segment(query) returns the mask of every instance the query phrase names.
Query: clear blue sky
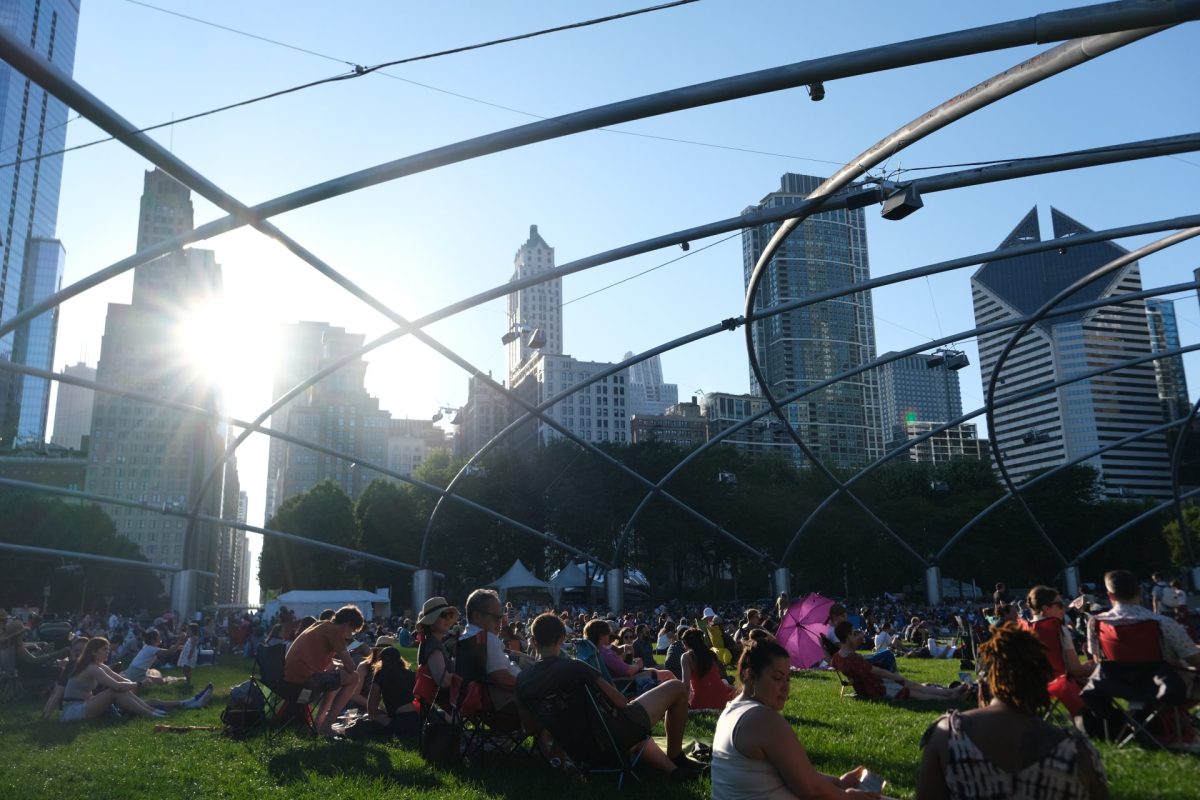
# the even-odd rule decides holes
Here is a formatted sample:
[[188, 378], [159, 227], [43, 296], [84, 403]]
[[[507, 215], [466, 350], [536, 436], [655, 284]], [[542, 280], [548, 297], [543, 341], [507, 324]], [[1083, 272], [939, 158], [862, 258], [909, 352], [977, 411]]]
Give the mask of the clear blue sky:
[[[559, 263], [655, 235], [734, 215], [772, 190], [786, 170], [825, 175], [886, 133], [955, 94], [1047, 47], [1030, 47], [828, 83], [826, 100], [812, 104], [802, 88], [631, 123], [624, 130], [777, 153], [762, 155], [596, 131], [491, 156], [376, 187], [276, 218], [280, 227], [399, 311], [414, 317], [506, 280], [531, 223], [556, 250]], [[704, 0], [677, 9], [395, 68], [378, 75], [327, 85], [154, 133], [156, 139], [248, 204], [364, 167], [532, 119], [514, 110], [549, 116], [643, 94], [792, 62], [1069, 7], [1058, 3], [811, 3]], [[887, 164], [888, 170], [1049, 153], [1200, 130], [1200, 103], [1194, 83], [1200, 28], [1194, 24], [1156, 35], [1041, 84], [921, 141]], [[74, 76], [135, 124], [152, 124], [341, 72], [346, 65], [192, 22], [122, 0], [84, 0]], [[926, 209], [897, 224], [868, 211], [870, 258], [875, 276], [995, 247], [1032, 205], [1056, 206], [1095, 230], [1194, 212], [1200, 154], [997, 184], [926, 197]], [[366, 65], [641, 7], [632, 2], [404, 3], [257, 2], [156, 0], [157, 5], [347, 61]], [[229, 361], [232, 411], [248, 417], [269, 403], [270, 332], [280, 323], [321, 319], [374, 337], [391, 325], [257, 234], [241, 231], [209, 242], [223, 265], [236, 351]], [[580, 359], [613, 360], [742, 312], [743, 286], [738, 238], [565, 308], [565, 350]], [[144, 161], [115, 142], [67, 155], [58, 228], [67, 250], [67, 283], [132, 253]], [[879, 352], [974, 326], [966, 270], [874, 293]], [[423, 417], [467, 399], [464, 373], [405, 340], [372, 357], [367, 386], [395, 416]], [[663, 357], [664, 373], [685, 396], [694, 390], [747, 391], [747, 367], [741, 336], [726, 334]], [[56, 364], [97, 361], [106, 303], [128, 301], [130, 280], [115, 281], [63, 306]], [[431, 333], [478, 365], [503, 375], [504, 304], [498, 301], [432, 327]], [[607, 266], [564, 280], [564, 297], [574, 298], [679, 255], [674, 249]], [[1186, 281], [1200, 261], [1200, 246], [1192, 242], [1141, 262], [1146, 286]], [[261, 516], [266, 443], [250, 440], [238, 459], [254, 522]], [[1200, 317], [1194, 297], [1176, 304], [1185, 343], [1200, 334]], [[977, 370], [962, 375], [964, 407], [982, 402]], [[69, 144], [96, 138], [96, 129], [82, 120], [70, 125]], [[197, 198], [198, 224], [222, 214]]]

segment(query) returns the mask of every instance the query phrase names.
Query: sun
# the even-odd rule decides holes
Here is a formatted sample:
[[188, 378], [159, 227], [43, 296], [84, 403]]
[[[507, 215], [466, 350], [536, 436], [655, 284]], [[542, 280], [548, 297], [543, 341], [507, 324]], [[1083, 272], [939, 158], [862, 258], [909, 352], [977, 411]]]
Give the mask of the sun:
[[180, 315], [175, 331], [173, 349], [183, 364], [194, 372], [195, 377], [216, 389], [226, 412], [234, 416], [255, 416], [271, 402], [271, 374], [273, 369], [274, 333], [257, 320], [252, 308], [239, 309], [225, 297], [188, 306]]

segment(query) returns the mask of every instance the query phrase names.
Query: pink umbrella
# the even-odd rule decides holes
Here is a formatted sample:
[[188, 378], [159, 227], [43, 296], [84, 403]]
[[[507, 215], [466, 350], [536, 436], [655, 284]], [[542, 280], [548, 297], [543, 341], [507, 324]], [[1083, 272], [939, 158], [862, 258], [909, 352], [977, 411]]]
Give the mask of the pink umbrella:
[[821, 636], [825, 633], [830, 609], [834, 604], [834, 600], [812, 593], [793, 603], [789, 608], [779, 626], [776, 637], [779, 642], [789, 652], [791, 665], [800, 669], [810, 669], [826, 659], [826, 653], [821, 643]]

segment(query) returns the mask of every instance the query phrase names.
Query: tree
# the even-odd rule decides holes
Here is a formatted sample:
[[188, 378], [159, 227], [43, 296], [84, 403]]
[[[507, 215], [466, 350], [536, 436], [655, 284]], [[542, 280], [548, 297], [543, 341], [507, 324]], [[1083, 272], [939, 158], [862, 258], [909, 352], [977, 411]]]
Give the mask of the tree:
[[[362, 564], [353, 557], [266, 535], [260, 560], [259, 580], [262, 587], [280, 590], [359, 587]], [[327, 480], [307, 492], [287, 498], [267, 527], [304, 538], [357, 549], [360, 537], [351, 501], [338, 484]]]
[[[409, 486], [401, 486], [392, 481], [377, 479], [366, 487], [355, 506], [355, 516], [360, 533], [360, 547], [365, 552], [395, 560], [414, 564], [418, 561], [420, 544], [426, 521], [420, 514], [421, 505], [414, 493], [422, 491]], [[384, 586], [391, 587], [393, 598], [403, 597], [406, 590], [411, 585], [409, 573], [399, 568], [376, 562], [367, 561], [360, 572], [364, 586], [371, 589]]]

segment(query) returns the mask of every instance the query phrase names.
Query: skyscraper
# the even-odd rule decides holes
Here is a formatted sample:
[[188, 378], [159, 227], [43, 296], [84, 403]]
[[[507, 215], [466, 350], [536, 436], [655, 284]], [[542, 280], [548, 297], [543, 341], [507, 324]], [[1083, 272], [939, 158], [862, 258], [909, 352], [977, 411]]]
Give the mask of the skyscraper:
[[[1155, 373], [1164, 422], [1186, 417], [1190, 410], [1190, 404], [1182, 356], [1177, 355], [1159, 359], [1154, 362]], [[1149, 328], [1151, 348], [1155, 353], [1177, 349], [1181, 346], [1175, 310], [1174, 301], [1158, 298], [1146, 299], [1146, 310]]]
[[[508, 328], [506, 335], [508, 350], [508, 384], [513, 387], [516, 372], [537, 350], [548, 355], [563, 354], [563, 342], [561, 277], [552, 280], [513, 292], [508, 297]], [[539, 234], [537, 225], [531, 225], [528, 239], [518, 250], [514, 258], [513, 281], [548, 271], [555, 266], [554, 251]], [[529, 347], [533, 334], [540, 330], [545, 339], [544, 344], [537, 348]]]
[[[218, 299], [222, 290], [221, 270], [212, 251], [193, 248], [170, 253], [136, 269], [131, 304], [109, 303], [97, 375], [99, 383], [219, 412], [220, 399], [208, 376], [183, 353], [181, 332], [196, 312]], [[200, 503], [200, 489], [223, 452], [227, 430], [214, 419], [112, 395], [100, 395], [94, 402], [87, 482], [88, 491], [176, 509], [193, 509], [199, 502], [201, 513], [217, 517], [224, 511], [221, 476]], [[133, 540], [150, 560], [211, 572], [217, 564], [218, 528], [210, 523], [200, 523], [188, 538], [186, 520], [145, 511], [113, 507], [109, 509], [119, 533]], [[167, 176], [156, 170], [145, 174], [148, 194]], [[176, 209], [191, 206], [186, 191], [175, 196]], [[156, 240], [141, 224], [138, 235], [139, 244]], [[213, 583], [204, 593], [206, 599], [215, 599], [218, 586]], [[182, 610], [197, 598], [179, 597]]]
[[[630, 366], [627, 403], [630, 416], [637, 415], [647, 416], [664, 414], [668, 407], [678, 404], [678, 389], [677, 384], [664, 383], [660, 357], [656, 355], [651, 358]], [[626, 351], [624, 360], [631, 358], [635, 354]]]
[[[63, 267], [63, 247], [55, 238], [63, 155], [48, 155], [65, 147], [67, 107], [7, 64], [0, 62], [0, 150], [11, 165], [0, 169], [0, 279], [0, 321], [5, 321], [59, 288]], [[16, 33], [63, 72], [72, 74], [79, 9], [78, 0], [0, 0], [0, 23]], [[50, 385], [46, 380], [5, 372], [0, 375], [0, 439], [5, 444], [45, 440]], [[0, 358], [50, 370], [59, 313], [55, 309], [36, 318], [27, 326], [0, 339]]]
[[[65, 448], [78, 450], [83, 449], [83, 440], [90, 435], [94, 399], [95, 391], [63, 382], [58, 387], [52, 442]], [[95, 381], [96, 377], [96, 369], [80, 362], [79, 364], [67, 366], [62, 371], [67, 375]]]
[[[887, 363], [879, 368], [879, 382], [884, 429], [885, 443], [906, 439], [906, 425], [919, 421], [945, 423], [962, 415], [962, 407], [958, 373], [947, 366], [945, 355], [914, 354]], [[887, 352], [882, 358], [895, 354]]]
[[[840, 298], [753, 322], [754, 348], [769, 388], [780, 399], [875, 358], [876, 351], [871, 292], [861, 291]], [[756, 310], [767, 309], [817, 292], [856, 285], [870, 278], [864, 213], [862, 209], [845, 209], [813, 214], [796, 229], [768, 265], [757, 296]], [[796, 405], [797, 432], [821, 460], [842, 469], [860, 466], [882, 455], [881, 428], [877, 375], [869, 371], [803, 397]], [[824, 179], [812, 176], [788, 173], [782, 176], [780, 189], [767, 195], [759, 204], [746, 209], [744, 213], [801, 203]], [[743, 229], [744, 283], [748, 284], [756, 263], [780, 223], [771, 223]], [[752, 373], [750, 390], [756, 395], [764, 394]]]
[[[1153, 363], [1148, 362], [1072, 384], [999, 408], [991, 436], [997, 441], [1011, 475], [1017, 481], [1158, 424], [1163, 419]], [[997, 385], [997, 401], [1018, 392], [1148, 354], [1151, 350], [1145, 304], [1141, 300], [1046, 318], [1032, 328], [1009, 354]], [[982, 266], [971, 278], [976, 325], [980, 326], [1033, 313], [1060, 290], [1128, 251], [1111, 242], [1096, 243], [999, 260]], [[1108, 494], [1165, 496], [1170, 494], [1169, 464], [1162, 433], [1108, 451], [1086, 462], [1099, 469]], [[1076, 304], [1141, 290], [1140, 267], [1135, 261], [1071, 294], [1062, 305]], [[979, 336], [981, 377], [986, 390], [998, 358], [1012, 331], [999, 331]], [[1003, 241], [1001, 247], [1042, 240], [1036, 206]], [[1054, 208], [1049, 209], [1054, 238], [1090, 232], [1088, 228]]]

